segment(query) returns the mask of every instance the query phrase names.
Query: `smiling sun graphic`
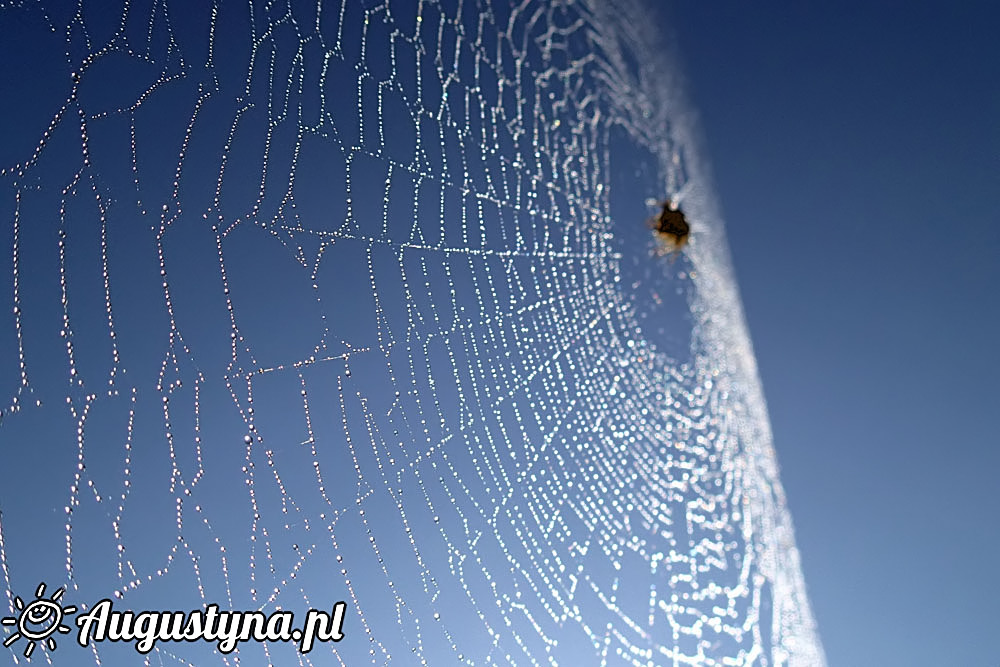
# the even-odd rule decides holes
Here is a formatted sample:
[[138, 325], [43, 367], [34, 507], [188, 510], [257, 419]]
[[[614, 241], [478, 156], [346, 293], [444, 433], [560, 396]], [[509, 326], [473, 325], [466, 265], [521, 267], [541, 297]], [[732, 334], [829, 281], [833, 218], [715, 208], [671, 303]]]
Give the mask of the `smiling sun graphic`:
[[22, 637], [29, 641], [22, 655], [29, 659], [38, 642], [43, 642], [50, 651], [56, 649], [56, 640], [51, 636], [57, 633], [68, 634], [72, 628], [62, 624], [63, 616], [75, 613], [78, 609], [74, 606], [62, 607], [59, 601], [65, 592], [65, 588], [59, 588], [49, 598], [45, 598], [46, 583], [39, 584], [35, 594], [36, 599], [26, 605], [20, 597], [15, 597], [14, 606], [19, 613], [18, 617], [6, 617], [0, 620], [0, 626], [16, 626], [16, 630], [3, 643], [3, 647], [8, 647]]

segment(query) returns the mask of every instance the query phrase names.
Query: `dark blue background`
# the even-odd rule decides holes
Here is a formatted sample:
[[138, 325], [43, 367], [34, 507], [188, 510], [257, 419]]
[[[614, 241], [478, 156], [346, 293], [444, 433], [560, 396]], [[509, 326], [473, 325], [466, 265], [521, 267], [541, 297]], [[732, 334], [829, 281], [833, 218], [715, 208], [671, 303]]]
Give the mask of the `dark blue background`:
[[810, 596], [830, 665], [995, 665], [995, 633], [1000, 621], [1000, 533], [997, 529], [997, 496], [1000, 341], [1000, 225], [1000, 92], [999, 10], [989, 2], [790, 3], [678, 2], [671, 15], [693, 101], [700, 112], [767, 399]]

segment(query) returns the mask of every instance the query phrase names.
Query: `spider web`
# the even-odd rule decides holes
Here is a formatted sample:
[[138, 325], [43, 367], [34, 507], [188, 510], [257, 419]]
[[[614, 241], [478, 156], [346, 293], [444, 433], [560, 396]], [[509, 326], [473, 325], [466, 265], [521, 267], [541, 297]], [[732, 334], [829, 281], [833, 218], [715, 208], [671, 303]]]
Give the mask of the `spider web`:
[[[246, 643], [227, 656], [208, 644], [159, 644], [144, 665], [383, 664], [822, 665], [823, 658], [805, 592], [752, 353], [717, 212], [696, 154], [695, 130], [653, 13], [632, 2], [254, 2], [92, 1], [71, 3], [0, 2], [0, 62], [5, 62], [0, 163], [5, 240], [0, 337], [0, 461], [0, 564], [8, 603], [45, 581], [82, 608], [110, 596], [118, 609], [308, 610], [346, 600], [345, 638], [302, 655], [283, 643]], [[683, 256], [664, 258], [644, 222], [667, 195], [680, 198], [696, 234]], [[131, 644], [96, 643], [83, 650], [65, 636], [55, 652], [39, 644], [36, 654], [53, 664], [138, 664]], [[17, 643], [7, 650], [14, 664], [25, 661]]]

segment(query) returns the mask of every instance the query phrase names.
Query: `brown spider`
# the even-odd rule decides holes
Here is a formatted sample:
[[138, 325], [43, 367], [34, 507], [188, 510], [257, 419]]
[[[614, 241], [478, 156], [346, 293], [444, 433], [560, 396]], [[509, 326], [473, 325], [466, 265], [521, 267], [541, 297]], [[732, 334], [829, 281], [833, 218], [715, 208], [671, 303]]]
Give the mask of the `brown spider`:
[[680, 252], [688, 242], [690, 235], [690, 226], [684, 214], [670, 199], [659, 204], [663, 208], [657, 217], [650, 219], [649, 224], [661, 242], [661, 254]]

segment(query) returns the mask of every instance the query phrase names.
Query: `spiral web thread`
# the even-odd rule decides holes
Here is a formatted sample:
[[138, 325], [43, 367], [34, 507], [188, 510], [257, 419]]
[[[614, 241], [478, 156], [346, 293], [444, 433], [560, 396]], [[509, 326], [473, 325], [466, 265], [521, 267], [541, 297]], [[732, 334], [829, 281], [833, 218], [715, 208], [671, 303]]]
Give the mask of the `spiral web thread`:
[[[320, 2], [148, 2], [2, 3], [0, 38], [11, 74], [0, 162], [7, 240], [0, 377], [7, 397], [0, 429], [0, 562], [8, 602], [43, 578], [84, 607], [106, 595], [127, 609], [308, 609], [348, 601], [344, 640], [299, 656], [289, 644], [245, 644], [227, 656], [207, 644], [160, 644], [144, 661], [154, 665], [379, 664], [823, 665], [823, 658], [805, 592], [753, 357], [716, 213], [698, 161], [691, 123], [653, 15], [630, 3]], [[680, 196], [697, 232], [683, 258], [661, 258], [643, 218], [666, 196]], [[93, 664], [137, 664], [128, 645], [91, 644]], [[84, 648], [39, 649], [50, 663], [80, 657]]]

